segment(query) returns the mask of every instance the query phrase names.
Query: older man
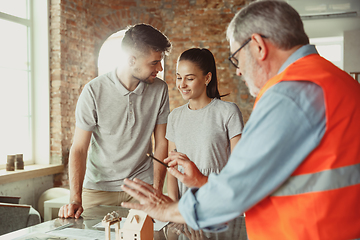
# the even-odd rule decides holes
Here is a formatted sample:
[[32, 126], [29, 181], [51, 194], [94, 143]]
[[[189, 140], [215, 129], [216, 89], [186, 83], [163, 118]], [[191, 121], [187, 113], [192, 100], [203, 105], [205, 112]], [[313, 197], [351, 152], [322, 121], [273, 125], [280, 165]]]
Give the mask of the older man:
[[[141, 209], [158, 219], [186, 223], [195, 229], [211, 229], [246, 212], [246, 222], [249, 239], [351, 239], [360, 238], [360, 209], [358, 205], [360, 195], [360, 85], [346, 73], [318, 55], [314, 46], [310, 45], [299, 15], [290, 5], [283, 1], [257, 1], [239, 11], [230, 23], [227, 33], [232, 54], [229, 58], [235, 67], [238, 75], [242, 75], [252, 95], [257, 96], [253, 112], [243, 132], [242, 138], [235, 148], [226, 166], [219, 175], [211, 175], [205, 185], [192, 187], [177, 204], [153, 191], [149, 186], [137, 180], [133, 181], [127, 180], [123, 189], [140, 200], [140, 204], [127, 203], [122, 206]], [[171, 153], [168, 160], [170, 166], [183, 165], [186, 173], [195, 168], [179, 153]], [[181, 174], [171, 167], [169, 172], [186, 182], [190, 182], [191, 174]]]

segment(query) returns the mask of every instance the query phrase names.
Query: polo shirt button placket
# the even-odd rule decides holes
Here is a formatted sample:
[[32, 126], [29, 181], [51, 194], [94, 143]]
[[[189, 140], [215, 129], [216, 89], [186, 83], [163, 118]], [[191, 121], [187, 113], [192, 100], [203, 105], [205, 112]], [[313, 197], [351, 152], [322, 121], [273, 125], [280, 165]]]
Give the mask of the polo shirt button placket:
[[130, 94], [129, 97], [129, 113], [128, 120], [129, 118], [129, 123], [133, 123], [134, 121], [134, 114], [133, 103], [131, 99], [131, 95], [133, 94]]

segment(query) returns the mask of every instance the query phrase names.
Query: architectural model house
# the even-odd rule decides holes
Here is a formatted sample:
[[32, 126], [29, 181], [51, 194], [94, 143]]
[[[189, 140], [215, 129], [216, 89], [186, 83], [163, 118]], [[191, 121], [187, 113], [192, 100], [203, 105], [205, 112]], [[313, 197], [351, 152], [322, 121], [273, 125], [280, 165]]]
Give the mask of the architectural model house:
[[106, 240], [110, 240], [111, 239], [110, 234], [111, 230], [110, 227], [111, 225], [115, 225], [115, 232], [116, 240], [119, 240], [119, 234], [120, 224], [121, 218], [118, 212], [114, 211], [110, 213], [109, 213], [104, 217], [102, 221], [102, 225], [105, 227], [105, 238]]
[[139, 210], [131, 209], [130, 210], [123, 227], [120, 230], [120, 234], [119, 232], [120, 238], [118, 239], [123, 240], [153, 240], [153, 232], [154, 227], [153, 225], [154, 223], [151, 217], [150, 217], [144, 212]]

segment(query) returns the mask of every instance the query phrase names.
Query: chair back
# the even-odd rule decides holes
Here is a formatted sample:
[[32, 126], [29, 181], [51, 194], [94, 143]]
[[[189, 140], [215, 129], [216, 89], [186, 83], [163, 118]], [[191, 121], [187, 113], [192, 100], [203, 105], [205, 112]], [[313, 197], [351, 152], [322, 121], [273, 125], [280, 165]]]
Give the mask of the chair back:
[[27, 205], [17, 204], [4, 203], [0, 203], [0, 235], [1, 235], [17, 230], [27, 227], [27, 224], [31, 207], [31, 206]]

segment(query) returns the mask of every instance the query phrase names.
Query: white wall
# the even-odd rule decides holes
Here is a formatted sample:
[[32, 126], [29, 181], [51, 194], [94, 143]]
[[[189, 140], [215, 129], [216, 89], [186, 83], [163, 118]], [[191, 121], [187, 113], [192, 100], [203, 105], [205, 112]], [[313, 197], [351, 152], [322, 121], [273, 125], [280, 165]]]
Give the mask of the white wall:
[[338, 37], [316, 38], [310, 38], [310, 43], [315, 45], [320, 55], [334, 64], [341, 69], [344, 69], [344, 63], [343, 65], [344, 60], [343, 43], [343, 37], [341, 36], [342, 37]]
[[39, 177], [10, 183], [0, 184], [0, 195], [7, 196], [12, 196], [21, 197], [20, 202], [22, 204], [27, 204], [32, 206], [38, 210], [38, 200], [43, 192], [53, 187], [53, 175], [49, 175], [47, 176]]
[[360, 29], [356, 30], [350, 31], [345, 31], [344, 34], [344, 70], [349, 73], [350, 72], [360, 72]]

